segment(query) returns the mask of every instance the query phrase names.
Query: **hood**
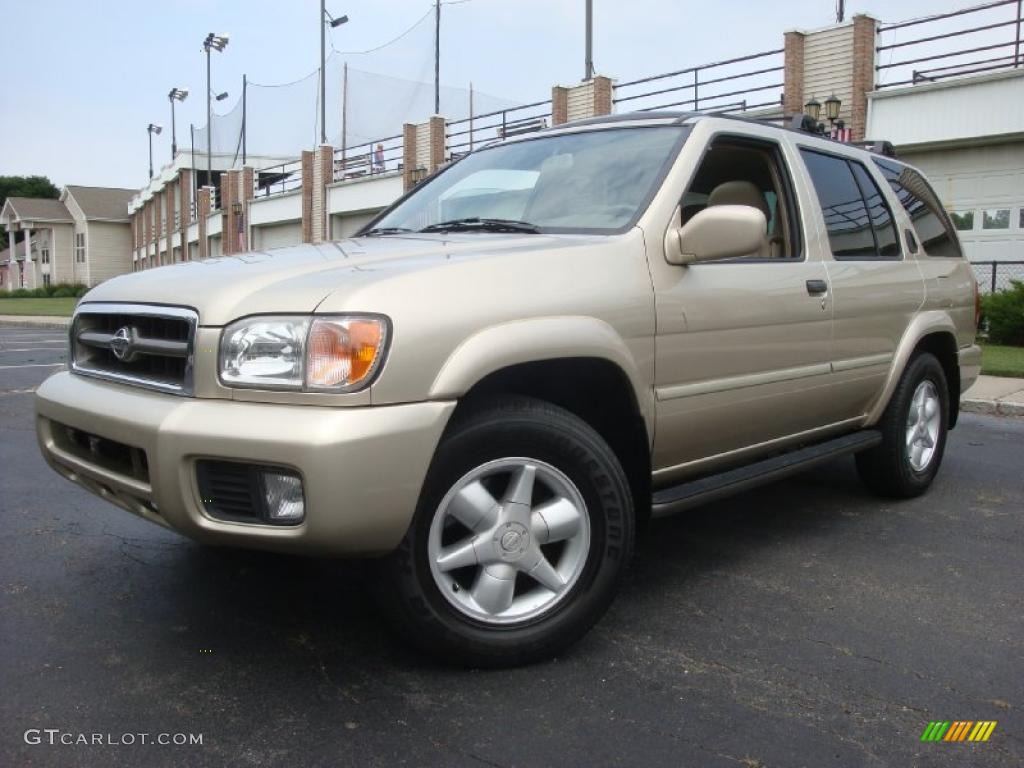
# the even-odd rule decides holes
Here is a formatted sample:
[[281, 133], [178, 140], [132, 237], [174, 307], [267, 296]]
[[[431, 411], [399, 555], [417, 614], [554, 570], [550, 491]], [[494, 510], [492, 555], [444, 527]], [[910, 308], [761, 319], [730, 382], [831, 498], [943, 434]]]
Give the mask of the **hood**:
[[397, 272], [435, 268], [447, 262], [483, 258], [520, 251], [529, 252], [597, 241], [595, 236], [485, 233], [452, 233], [358, 238], [315, 245], [309, 244], [177, 264], [126, 274], [102, 283], [87, 293], [82, 302], [124, 302], [186, 306], [197, 310], [202, 326], [222, 326], [244, 315], [272, 313], [306, 313], [314, 311], [327, 296], [345, 288], [383, 279]]

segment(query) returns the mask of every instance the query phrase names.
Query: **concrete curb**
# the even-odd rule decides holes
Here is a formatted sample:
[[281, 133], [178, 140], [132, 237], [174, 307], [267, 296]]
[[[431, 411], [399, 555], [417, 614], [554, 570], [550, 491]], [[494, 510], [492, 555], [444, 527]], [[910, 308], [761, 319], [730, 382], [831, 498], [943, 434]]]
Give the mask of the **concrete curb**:
[[53, 316], [6, 316], [0, 315], [0, 328], [8, 328], [12, 327], [21, 328], [30, 328], [53, 329], [65, 330], [69, 326], [70, 318]]
[[1024, 417], [1024, 404], [1009, 402], [1004, 402], [993, 400], [987, 400], [966, 398], [961, 400], [961, 411], [988, 415], [1018, 417]]

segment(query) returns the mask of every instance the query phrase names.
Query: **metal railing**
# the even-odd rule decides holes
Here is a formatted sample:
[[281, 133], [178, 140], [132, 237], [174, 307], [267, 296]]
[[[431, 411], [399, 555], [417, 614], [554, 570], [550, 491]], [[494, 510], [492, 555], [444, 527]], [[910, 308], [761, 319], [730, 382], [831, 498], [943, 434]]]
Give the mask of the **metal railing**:
[[781, 110], [784, 66], [783, 49], [776, 49], [627, 81], [616, 84], [613, 101], [614, 105], [628, 105], [627, 111], [650, 111], [662, 109], [681, 108], [697, 112], [739, 112], [777, 107]]
[[973, 261], [971, 264], [980, 289], [984, 293], [992, 293], [1010, 288], [1012, 280], [1024, 281], [1024, 261]]
[[358, 179], [369, 176], [401, 171], [403, 167], [404, 144], [402, 135], [396, 135], [334, 150], [333, 177], [334, 182]]
[[302, 185], [302, 159], [255, 170], [253, 174], [253, 193], [255, 198], [262, 198], [294, 191], [300, 189]]
[[515, 135], [520, 135], [542, 129], [548, 125], [551, 113], [551, 100], [549, 99], [512, 108], [474, 115], [467, 118], [447, 122], [445, 128], [447, 154], [451, 159], [455, 159], [485, 144]]
[[[939, 81], [953, 77], [1024, 67], [1022, 28], [1024, 21], [1024, 0], [997, 0], [980, 5], [912, 20], [878, 26], [879, 40], [885, 43], [876, 47], [879, 62], [876, 66], [876, 88], [881, 88]], [[911, 29], [914, 38], [903, 40], [901, 30]], [[883, 83], [878, 81], [882, 73], [895, 79]], [[969, 26], [958, 26], [964, 23], [964, 17], [970, 17]], [[888, 54], [889, 61], [881, 61]]]

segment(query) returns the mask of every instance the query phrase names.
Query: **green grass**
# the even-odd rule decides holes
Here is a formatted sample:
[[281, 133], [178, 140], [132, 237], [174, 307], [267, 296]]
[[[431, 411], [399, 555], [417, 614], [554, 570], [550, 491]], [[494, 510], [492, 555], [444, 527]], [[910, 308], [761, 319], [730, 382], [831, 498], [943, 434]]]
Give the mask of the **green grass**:
[[70, 316], [73, 311], [78, 300], [74, 298], [0, 298], [0, 316], [7, 315], [37, 315]]
[[1007, 346], [988, 344], [982, 345], [983, 357], [981, 373], [987, 375], [1024, 378], [1024, 347]]

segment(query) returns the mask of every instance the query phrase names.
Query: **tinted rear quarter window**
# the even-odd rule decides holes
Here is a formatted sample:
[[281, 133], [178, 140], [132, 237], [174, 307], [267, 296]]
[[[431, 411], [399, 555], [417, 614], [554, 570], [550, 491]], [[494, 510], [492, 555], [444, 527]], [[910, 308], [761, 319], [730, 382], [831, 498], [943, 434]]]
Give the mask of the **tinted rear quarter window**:
[[962, 258], [962, 252], [952, 224], [936, 194], [923, 176], [914, 169], [885, 160], [873, 158], [913, 223], [918, 239], [929, 256]]

